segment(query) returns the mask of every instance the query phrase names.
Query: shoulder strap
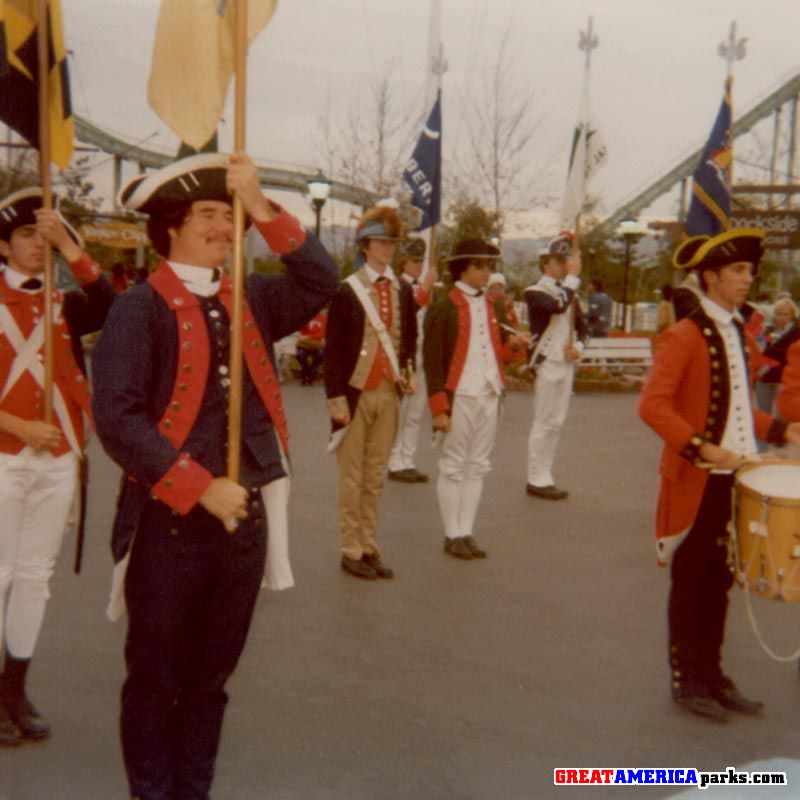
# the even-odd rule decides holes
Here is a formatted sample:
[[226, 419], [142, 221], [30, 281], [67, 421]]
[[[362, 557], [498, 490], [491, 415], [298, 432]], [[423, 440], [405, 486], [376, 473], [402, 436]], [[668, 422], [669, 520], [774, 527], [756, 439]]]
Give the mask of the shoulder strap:
[[366, 316], [375, 331], [382, 346], [388, 357], [395, 376], [399, 377], [401, 374], [397, 357], [386, 327], [380, 317], [377, 310], [368, 293], [355, 272], [347, 278], [346, 282], [350, 285], [363, 308]]

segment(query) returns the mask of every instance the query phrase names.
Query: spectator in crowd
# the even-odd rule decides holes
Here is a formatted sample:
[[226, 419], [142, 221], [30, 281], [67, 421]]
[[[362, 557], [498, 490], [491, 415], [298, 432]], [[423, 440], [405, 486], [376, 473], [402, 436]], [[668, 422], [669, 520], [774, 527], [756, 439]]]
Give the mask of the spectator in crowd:
[[300, 379], [301, 385], [311, 386], [317, 380], [324, 353], [327, 310], [323, 310], [300, 329], [296, 350], [296, 358], [301, 370]]
[[797, 324], [799, 314], [797, 305], [789, 298], [778, 299], [773, 308], [773, 324], [765, 333], [765, 345], [762, 351], [764, 363], [758, 371], [755, 389], [756, 393], [756, 401], [759, 408], [767, 413], [772, 413], [777, 392], [787, 360], [788, 351], [792, 344], [800, 339], [800, 329]]
[[601, 278], [595, 276], [591, 281], [592, 291], [589, 299], [587, 321], [590, 337], [607, 337], [611, 322], [612, 304], [611, 299], [604, 289], [604, 284]]

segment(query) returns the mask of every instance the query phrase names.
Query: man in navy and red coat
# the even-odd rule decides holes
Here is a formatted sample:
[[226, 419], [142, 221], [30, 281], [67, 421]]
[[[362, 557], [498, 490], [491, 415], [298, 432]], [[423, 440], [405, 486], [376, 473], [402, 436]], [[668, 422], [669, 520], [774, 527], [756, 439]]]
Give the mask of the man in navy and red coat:
[[788, 425], [752, 407], [750, 375], [755, 350], [747, 341], [738, 309], [744, 302], [763, 253], [763, 230], [737, 229], [712, 237], [700, 236], [687, 239], [674, 253], [673, 266], [696, 272], [704, 294], [697, 309], [663, 333], [650, 376], [641, 394], [639, 415], [665, 442], [660, 465], [661, 484], [655, 523], [660, 563], [671, 561], [671, 586], [668, 609], [671, 692], [675, 703], [697, 715], [725, 722], [729, 711], [758, 715], [763, 704], [745, 698], [721, 668], [721, 654], [732, 574], [727, 562], [728, 525], [732, 517], [731, 496], [735, 470], [756, 454], [755, 436], [776, 445], [800, 441], [800, 424]]
[[[127, 679], [122, 690], [121, 737], [131, 796], [146, 800], [208, 797], [227, 696], [224, 689], [243, 649], [265, 568], [269, 489], [285, 476], [289, 442], [271, 343], [299, 329], [329, 301], [337, 283], [337, 269], [317, 239], [303, 229], [297, 220], [262, 194], [255, 165], [244, 153], [194, 155], [132, 182], [120, 192], [123, 206], [149, 214], [148, 235], [163, 259], [147, 282], [133, 287], [118, 298], [94, 352], [95, 419], [103, 446], [124, 471], [112, 539], [114, 561], [127, 564], [124, 588], [129, 620], [126, 647]], [[224, 269], [233, 242], [232, 199], [234, 192], [270, 248], [286, 265], [285, 275], [247, 277], [243, 318], [243, 386], [240, 482], [225, 478], [227, 459], [231, 283]]]
[[[48, 587], [76, 493], [79, 460], [85, 443], [85, 425], [91, 409], [80, 337], [101, 328], [114, 297], [113, 289], [81, 246], [80, 239], [55, 210], [42, 209], [42, 189], [29, 187], [0, 200], [0, 255], [6, 264], [0, 276], [0, 520], [0, 643], [6, 658], [0, 681], [0, 746], [17, 745], [24, 739], [45, 739], [50, 727], [28, 699], [25, 688], [27, 672], [41, 628], [49, 592]], [[68, 264], [80, 288], [53, 296], [54, 320], [54, 418], [52, 424], [43, 421], [44, 281], [45, 241], [56, 247]]]
[[366, 212], [357, 225], [356, 234], [362, 267], [340, 284], [329, 309], [324, 363], [324, 380], [333, 433], [331, 448], [335, 447], [339, 472], [338, 497], [340, 528], [341, 568], [348, 574], [362, 579], [393, 578], [393, 570], [383, 562], [376, 540], [378, 521], [378, 501], [382, 489], [384, 473], [397, 432], [400, 394], [413, 393], [417, 329], [413, 293], [408, 283], [398, 280], [391, 267], [396, 243], [403, 235], [403, 223], [396, 210], [387, 206], [376, 206]]
[[434, 430], [444, 433], [437, 485], [437, 496], [445, 533], [444, 552], [459, 559], [485, 558], [487, 554], [472, 534], [485, 478], [491, 468], [490, 457], [494, 445], [501, 397], [505, 386], [501, 334], [493, 301], [485, 290], [492, 267], [500, 256], [500, 251], [495, 245], [476, 238], [457, 242], [447, 263], [455, 286], [448, 295], [432, 305], [425, 318], [423, 354], [429, 404]]

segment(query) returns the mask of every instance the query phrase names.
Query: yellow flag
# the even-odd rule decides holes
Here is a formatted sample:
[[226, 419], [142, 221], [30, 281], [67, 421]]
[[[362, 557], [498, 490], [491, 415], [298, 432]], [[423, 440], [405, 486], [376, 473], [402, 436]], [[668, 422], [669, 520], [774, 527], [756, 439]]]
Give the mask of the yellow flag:
[[268, 23], [278, 0], [162, 0], [156, 33], [148, 90], [148, 99], [152, 108], [182, 141], [199, 150], [211, 139], [215, 132], [225, 104], [228, 88], [234, 67], [234, 53], [233, 6], [235, 2], [247, 2], [248, 44], [252, 42]]
[[[37, 28], [39, 23], [36, 0], [0, 0], [0, 119], [35, 147], [39, 147], [39, 114], [37, 44]], [[72, 156], [74, 141], [74, 129], [70, 99], [67, 55], [64, 43], [60, 0], [47, 0], [50, 60], [49, 69], [49, 110], [51, 149], [50, 158], [62, 170], [68, 166]]]

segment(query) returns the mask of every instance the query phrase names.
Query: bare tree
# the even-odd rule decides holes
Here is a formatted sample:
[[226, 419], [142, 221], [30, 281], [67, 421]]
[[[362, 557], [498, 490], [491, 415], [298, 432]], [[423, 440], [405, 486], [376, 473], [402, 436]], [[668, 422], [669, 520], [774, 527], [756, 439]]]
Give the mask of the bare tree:
[[544, 118], [540, 110], [542, 96], [535, 88], [524, 84], [517, 74], [511, 42], [513, 26], [509, 23], [492, 62], [483, 59], [470, 73], [465, 83], [457, 92], [466, 140], [461, 152], [456, 154], [455, 195], [469, 195], [490, 211], [495, 220], [497, 235], [501, 234], [509, 211], [529, 208], [532, 203], [543, 200], [534, 189], [536, 181], [541, 181], [546, 168], [542, 162], [535, 159], [534, 137]]

